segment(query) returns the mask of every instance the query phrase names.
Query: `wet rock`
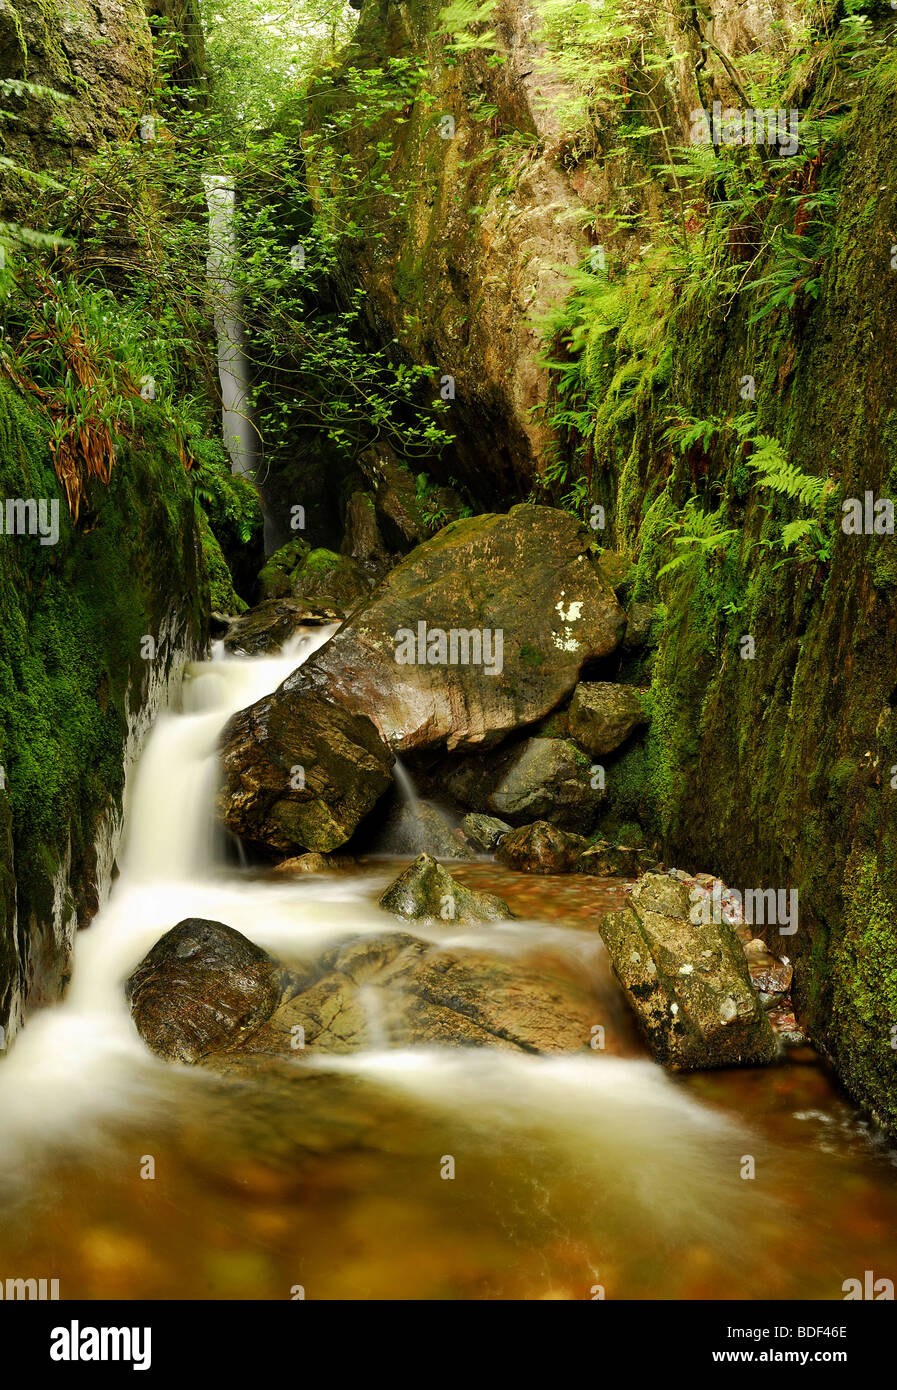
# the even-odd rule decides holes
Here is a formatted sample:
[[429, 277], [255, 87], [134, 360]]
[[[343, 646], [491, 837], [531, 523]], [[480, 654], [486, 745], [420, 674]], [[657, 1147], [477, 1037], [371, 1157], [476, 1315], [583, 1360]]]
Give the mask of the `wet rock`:
[[278, 652], [302, 627], [325, 625], [342, 620], [342, 614], [332, 605], [325, 603], [317, 605], [302, 602], [289, 598], [272, 598], [261, 603], [230, 623], [224, 640], [225, 649], [235, 654], [250, 655]]
[[221, 743], [224, 780], [218, 799], [219, 814], [227, 828], [248, 842], [282, 852], [309, 850], [328, 852], [343, 846], [383, 793], [392, 786], [392, 755], [370, 720], [324, 698], [314, 688], [300, 687], [285, 693], [283, 688], [237, 714], [224, 729]]
[[504, 837], [499, 844], [496, 856], [501, 863], [524, 872], [548, 874], [570, 873], [574, 870], [583, 851], [589, 846], [584, 837], [567, 833], [544, 821], [539, 821], [513, 831]]
[[140, 1035], [153, 1052], [174, 1062], [195, 1063], [211, 1053], [239, 1044], [270, 1017], [282, 999], [283, 973], [279, 964], [239, 932], [222, 923], [200, 919], [185, 919], [159, 940], [128, 979], [126, 990], [132, 1017]]
[[[542, 954], [536, 961], [465, 949], [449, 950], [434, 947], [406, 933], [398, 932], [378, 937], [362, 937], [329, 950], [320, 961], [322, 976], [284, 1002], [264, 1025], [247, 1040], [243, 1053], [296, 1058], [323, 1053], [348, 1053], [361, 1048], [433, 1044], [504, 1048], [549, 1053], [572, 1052], [588, 1048], [596, 1005], [587, 978], [568, 963]], [[233, 1053], [207, 1060], [219, 1065], [235, 1058]]]
[[760, 938], [756, 938], [744, 944], [743, 948], [748, 961], [749, 971], [752, 982], [757, 990], [772, 996], [777, 996], [787, 993], [791, 986], [793, 971], [789, 962], [775, 957]]
[[477, 849], [486, 852], [494, 851], [503, 836], [511, 831], [512, 827], [506, 822], [500, 819], [479, 813], [470, 813], [462, 819], [462, 828], [471, 844]]
[[411, 804], [404, 802], [398, 804], [370, 845], [370, 852], [400, 856], [425, 853], [443, 859], [471, 860], [476, 857], [466, 841], [437, 808], [424, 801]]
[[646, 872], [656, 871], [658, 867], [652, 855], [643, 846], [630, 846], [614, 845], [607, 842], [600, 841], [583, 851], [575, 865], [578, 872], [595, 875], [608, 876], [636, 877]]
[[650, 645], [657, 645], [652, 640], [652, 634], [658, 615], [658, 606], [652, 603], [638, 602], [631, 604], [627, 612], [627, 624], [622, 649], [627, 652], [638, 651]]
[[272, 871], [276, 875], [288, 878], [310, 873], [314, 874], [341, 871], [354, 867], [356, 862], [352, 856], [344, 855], [327, 855], [314, 852], [282, 860]]
[[363, 566], [378, 566], [388, 563], [388, 553], [377, 523], [374, 499], [368, 492], [356, 491], [351, 494], [346, 507], [345, 532], [340, 551]]
[[688, 887], [667, 875], [647, 874], [638, 881], [625, 908], [605, 916], [598, 926], [613, 966], [655, 1058], [675, 1070], [769, 1062], [777, 1054], [775, 1037], [750, 981], [745, 955], [732, 927], [727, 922], [693, 924], [689, 916], [691, 904]]
[[590, 531], [569, 514], [547, 507], [523, 505], [504, 515], [485, 515], [453, 522], [391, 571], [366, 606], [356, 613], [320, 652], [288, 679], [274, 698], [288, 701], [300, 687], [315, 686], [351, 711], [368, 714], [395, 751], [428, 747], [466, 748], [496, 742], [513, 729], [543, 717], [572, 690], [582, 664], [615, 649], [625, 623], [621, 607], [599, 578], [589, 554]]
[[504, 901], [495, 895], [468, 889], [458, 882], [428, 854], [421, 854], [384, 892], [379, 901], [382, 908], [406, 919], [448, 922], [462, 924], [512, 919], [514, 915]]
[[356, 611], [369, 596], [374, 581], [353, 558], [324, 549], [311, 550], [291, 574], [291, 591], [294, 597], [304, 602], [328, 605], [346, 615]]
[[589, 759], [568, 739], [537, 737], [526, 740], [507, 766], [488, 796], [488, 805], [496, 814], [516, 822], [545, 819], [561, 829], [583, 833], [592, 828], [604, 792], [592, 786]]
[[[783, 1048], [789, 1050], [805, 1047], [807, 1040], [805, 1035], [797, 1024], [793, 1010], [790, 1005], [780, 999], [767, 1011], [767, 1016], [778, 1043]], [[815, 1060], [815, 1054], [811, 1055]]]
[[647, 716], [638, 690], [634, 687], [603, 682], [577, 684], [571, 703], [568, 720], [571, 735], [591, 756], [605, 756], [617, 750], [636, 728], [647, 723]]

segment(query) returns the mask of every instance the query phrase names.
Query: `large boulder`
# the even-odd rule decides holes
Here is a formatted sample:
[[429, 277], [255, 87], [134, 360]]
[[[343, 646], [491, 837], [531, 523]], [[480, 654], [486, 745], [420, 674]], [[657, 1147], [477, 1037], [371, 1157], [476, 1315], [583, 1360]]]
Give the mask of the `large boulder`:
[[746, 957], [733, 927], [727, 922], [691, 922], [691, 897], [686, 885], [667, 875], [645, 874], [637, 883], [625, 908], [605, 916], [598, 926], [614, 970], [656, 1059], [675, 1071], [770, 1062], [778, 1052], [775, 1036], [750, 979]]
[[381, 796], [392, 784], [392, 755], [370, 720], [362, 713], [354, 713], [309, 687], [294, 687], [284, 694], [285, 688], [238, 713], [226, 727], [222, 736], [223, 784], [219, 794], [219, 811], [226, 827], [246, 841], [282, 852], [304, 850], [327, 852], [344, 845]]
[[568, 721], [570, 733], [577, 743], [591, 755], [598, 757], [610, 754], [622, 745], [636, 728], [647, 723], [647, 716], [640, 692], [634, 687], [606, 682], [586, 682], [577, 684], [570, 707]]
[[154, 1052], [170, 1061], [192, 1064], [211, 1054], [238, 1044], [270, 1017], [281, 1000], [284, 982], [281, 967], [267, 954], [227, 924], [201, 919], [185, 919], [159, 940], [128, 979], [126, 990], [133, 1019], [142, 1038]]
[[[538, 721], [572, 691], [583, 663], [610, 653], [619, 642], [625, 621], [622, 609], [591, 563], [589, 530], [567, 512], [526, 504], [505, 515], [487, 515], [454, 522], [396, 566], [369, 600], [324, 646], [273, 693], [233, 719], [223, 738], [225, 778], [220, 803], [224, 823], [236, 834], [279, 851], [330, 850], [342, 845], [387, 786], [384, 742], [397, 751], [430, 747], [467, 748], [497, 742], [519, 725]], [[289, 771], [298, 764], [307, 770], [306, 788], [294, 790]]]
[[505, 515], [489, 514], [453, 522], [411, 554], [390, 573], [368, 603], [345, 624], [328, 645], [285, 682], [274, 698], [288, 700], [299, 687], [315, 684], [348, 709], [370, 715], [385, 740], [397, 751], [430, 747], [467, 748], [497, 742], [513, 729], [539, 720], [572, 691], [582, 665], [616, 649], [626, 620], [616, 599], [600, 578], [589, 554], [590, 532], [569, 513], [542, 506], [520, 505]]
[[408, 920], [450, 922], [460, 924], [506, 920], [514, 916], [507, 904], [496, 895], [469, 889], [454, 880], [452, 875], [427, 854], [421, 854], [384, 892], [379, 901], [382, 908]]

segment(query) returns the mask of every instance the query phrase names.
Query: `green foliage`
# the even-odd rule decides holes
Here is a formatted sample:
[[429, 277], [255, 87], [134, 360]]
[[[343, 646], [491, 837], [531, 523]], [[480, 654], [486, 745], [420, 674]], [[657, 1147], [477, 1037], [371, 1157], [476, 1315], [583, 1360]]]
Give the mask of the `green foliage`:
[[[813, 510], [812, 517], [795, 519], [782, 525], [778, 535], [760, 542], [760, 548], [777, 550], [786, 555], [793, 550], [795, 559], [801, 562], [824, 563], [831, 557], [831, 519], [828, 514], [836, 487], [830, 478], [807, 474], [789, 462], [779, 441], [775, 437], [755, 432], [755, 417], [749, 413], [730, 419], [711, 417], [707, 419], [677, 418], [670, 423], [662, 436], [665, 442], [679, 447], [682, 454], [697, 446], [705, 454], [734, 441], [761, 491]], [[725, 548], [737, 533], [724, 527], [725, 507], [714, 513], [703, 512], [694, 498], [690, 498], [668, 531], [683, 552], [660, 570], [659, 575], [681, 569], [695, 554], [713, 552]]]
[[658, 571], [658, 578], [690, 566], [697, 560], [708, 557], [725, 550], [740, 533], [739, 528], [725, 527], [723, 510], [712, 513], [706, 512], [699, 507], [695, 498], [689, 498], [682, 510], [669, 524], [667, 534], [673, 538], [673, 544], [679, 548], [679, 553]]

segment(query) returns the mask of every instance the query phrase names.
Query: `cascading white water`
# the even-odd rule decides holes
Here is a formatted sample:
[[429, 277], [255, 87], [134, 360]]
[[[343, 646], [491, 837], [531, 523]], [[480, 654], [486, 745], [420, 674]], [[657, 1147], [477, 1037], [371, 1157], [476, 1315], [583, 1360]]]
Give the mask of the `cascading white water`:
[[33, 1016], [0, 1069], [0, 1153], [36, 1138], [58, 1138], [90, 1145], [94, 1138], [89, 1121], [126, 1109], [144, 1096], [154, 1066], [131, 1026], [122, 986], [129, 973], [160, 935], [188, 915], [218, 918], [245, 929], [250, 912], [243, 883], [230, 884], [216, 863], [213, 803], [217, 772], [216, 741], [231, 715], [270, 692], [332, 635], [335, 625], [303, 631], [276, 656], [252, 659], [226, 658], [219, 646], [212, 661], [191, 666], [183, 687], [184, 713], [160, 715], [152, 731], [125, 800], [126, 829], [121, 874], [91, 928], [76, 938], [71, 985], [64, 1003]]
[[[152, 731], [126, 801], [126, 840], [120, 877], [95, 921], [76, 941], [72, 982], [64, 1002], [33, 1017], [0, 1067], [0, 1182], [28, 1181], [44, 1155], [103, 1147], [105, 1122], [170, 1108], [178, 1071], [151, 1056], [138, 1037], [128, 1011], [123, 984], [160, 935], [188, 916], [224, 921], [276, 955], [317, 953], [343, 937], [390, 928], [372, 901], [375, 881], [337, 876], [279, 883], [255, 878], [215, 857], [213, 805], [218, 736], [232, 714], [269, 692], [331, 635], [333, 628], [307, 631], [280, 655], [249, 660], [223, 657], [191, 667], [184, 685], [183, 712], [163, 714]], [[745, 1143], [731, 1124], [694, 1103], [651, 1063], [594, 1057], [533, 1057], [518, 1053], [387, 1046], [378, 996], [364, 999], [372, 1020], [372, 1048], [347, 1058], [312, 1058], [314, 1068], [347, 1072], [413, 1099], [424, 1111], [444, 1110], [487, 1133], [548, 1133], [596, 1183], [611, 1169], [625, 1177], [620, 1201], [634, 1200], [644, 1220], [653, 1221], [668, 1207], [680, 1227], [718, 1217], [733, 1180], [731, 1154]], [[480, 929], [418, 926], [417, 935], [446, 947], [517, 955], [567, 935], [542, 925], [515, 921]], [[588, 969], [596, 940], [574, 932], [570, 947]]]
[[223, 437], [231, 458], [233, 473], [252, 475], [256, 451], [250, 411], [250, 376], [245, 347], [245, 333], [241, 315], [241, 301], [234, 277], [238, 251], [235, 223], [236, 193], [231, 179], [220, 175], [207, 175], [203, 177], [209, 216], [209, 253], [207, 266], [212, 298], [218, 349], [218, 366], [222, 395], [222, 421]]

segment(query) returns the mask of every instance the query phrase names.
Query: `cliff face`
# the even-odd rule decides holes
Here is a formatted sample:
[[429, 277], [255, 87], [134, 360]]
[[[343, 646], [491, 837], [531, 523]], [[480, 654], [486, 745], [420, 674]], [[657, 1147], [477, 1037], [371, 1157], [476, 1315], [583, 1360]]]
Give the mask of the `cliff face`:
[[4, 847], [0, 928], [0, 1026], [13, 1032], [27, 1004], [57, 997], [65, 981], [74, 931], [87, 925], [109, 887], [119, 836], [125, 775], [158, 708], [184, 661], [205, 648], [209, 590], [196, 530], [192, 489], [179, 455], [147, 406], [139, 414], [134, 444], [122, 453], [108, 487], [94, 487], [90, 528], [73, 527], [51, 461], [44, 428], [11, 387], [0, 387], [0, 492], [5, 512], [8, 499], [42, 498], [58, 505], [59, 537], [54, 546], [31, 534], [5, 534], [0, 541], [0, 757], [3, 769], [0, 821]]
[[[4, 377], [0, 390], [0, 986], [0, 1043], [5, 1045], [29, 1005], [57, 997], [65, 982], [74, 931], [88, 923], [110, 885], [118, 843], [125, 773], [172, 678], [186, 659], [203, 651], [207, 640], [208, 582], [197, 530], [193, 490], [178, 447], [152, 406], [134, 398], [135, 428], [118, 453], [109, 485], [91, 484], [87, 514], [75, 527], [52, 463], [46, 417]], [[4, 80], [3, 156], [37, 174], [67, 170], [112, 137], [130, 132], [151, 88], [151, 36], [141, 2], [111, 0], [75, 7], [46, 0], [0, 0], [0, 75]], [[16, 509], [33, 501], [58, 518], [58, 535], [47, 542], [15, 522]], [[14, 172], [2, 184], [6, 215], [28, 224], [28, 179]], [[19, 81], [60, 93], [69, 100], [16, 88]]]
[[142, 0], [99, 0], [95, 3], [64, 3], [60, 0], [0, 0], [0, 78], [61, 92], [64, 101], [11, 88], [3, 92], [3, 107], [14, 119], [3, 120], [3, 155], [37, 172], [65, 168], [96, 149], [101, 142], [134, 125], [151, 89], [152, 51], [150, 31]]
[[[626, 229], [639, 209], [664, 207], [671, 193], [662, 179], [650, 187], [651, 152], [619, 144], [618, 115], [634, 109], [628, 95], [592, 99], [588, 68], [609, 55], [554, 22], [545, 30], [545, 6], [527, 0], [497, 0], [484, 22], [474, 28], [485, 46], [455, 53], [437, 0], [365, 0], [354, 41], [335, 80], [336, 92], [359, 90], [352, 75], [400, 64], [408, 101], [373, 124], [360, 120], [343, 135], [342, 191], [363, 194], [360, 238], [345, 265], [346, 281], [364, 286], [371, 332], [380, 342], [395, 338], [405, 356], [455, 380], [451, 422], [458, 436], [451, 467], [484, 504], [515, 501], [543, 477], [554, 455], [554, 436], [542, 417], [552, 380], [545, 359], [546, 324], [569, 293], [572, 272], [613, 243], [638, 256], [641, 243]], [[639, 27], [644, 84], [652, 86], [649, 118], [667, 122], [669, 143], [688, 138], [691, 113], [703, 98], [735, 99], [724, 67], [701, 65], [701, 42], [709, 35], [736, 51], [779, 46], [775, 26], [796, 24], [799, 7], [790, 0], [766, 0], [746, 6], [727, 0], [696, 13], [684, 2], [658, 14], [647, 5], [611, 6], [634, 16]], [[645, 65], [645, 35], [650, 47], [681, 55], [656, 78]], [[351, 107], [352, 95], [336, 100]]]
[[[360, 239], [345, 275], [365, 286], [370, 329], [382, 341], [395, 337], [409, 359], [433, 366], [434, 378], [454, 377], [452, 421], [459, 434], [456, 474], [487, 500], [510, 500], [524, 494], [539, 468], [546, 441], [545, 428], [530, 412], [545, 399], [548, 372], [540, 363], [540, 318], [567, 290], [561, 267], [576, 265], [586, 245], [579, 216], [583, 209], [574, 178], [557, 155], [557, 125], [551, 109], [552, 83], [533, 72], [532, 13], [527, 5], [502, 2], [497, 23], [510, 52], [507, 63], [495, 68], [480, 51], [455, 62], [438, 27], [439, 4], [429, 0], [399, 5], [367, 0], [347, 64], [376, 68], [387, 58], [420, 62], [422, 76], [399, 120], [391, 111], [374, 129], [358, 128], [347, 137], [347, 150], [364, 180], [386, 177], [395, 193], [371, 199], [364, 221], [378, 236]], [[391, 148], [388, 157], [376, 158], [378, 140]], [[497, 152], [488, 152], [496, 137], [502, 142]]]
[[[353, 270], [369, 293], [371, 323], [413, 357], [457, 378], [458, 456], [484, 501], [523, 495], [536, 477], [587, 518], [596, 502], [606, 513], [600, 539], [631, 559], [627, 597], [656, 604], [660, 646], [647, 669], [653, 718], [648, 736], [606, 767], [611, 818], [637, 818], [654, 832], [669, 863], [718, 872], [732, 885], [798, 890], [799, 930], [785, 945], [795, 962], [795, 995], [802, 1021], [854, 1095], [897, 1131], [891, 1025], [897, 1021], [897, 680], [894, 536], [843, 532], [844, 500], [895, 496], [895, 423], [885, 366], [895, 352], [897, 277], [893, 263], [897, 94], [892, 10], [874, 2], [847, 23], [841, 6], [680, 4], [661, 16], [635, 4], [608, 6], [628, 30], [590, 45], [560, 34], [557, 78], [540, 66], [531, 9], [499, 3], [487, 21], [497, 40], [450, 61], [431, 5], [366, 2], [350, 66], [390, 54], [422, 59], [422, 85], [405, 110], [377, 132], [393, 144], [376, 166], [367, 134], [352, 150], [359, 170], [380, 169], [403, 193], [403, 214], [357, 248]], [[720, 106], [801, 112], [800, 148], [687, 150], [692, 111]], [[553, 373], [538, 364], [539, 311], [552, 306]], [[596, 82], [572, 125], [564, 103], [606, 61], [613, 80]], [[443, 112], [455, 115], [455, 139], [442, 141], [434, 124]], [[799, 57], [784, 62], [784, 38]]]

